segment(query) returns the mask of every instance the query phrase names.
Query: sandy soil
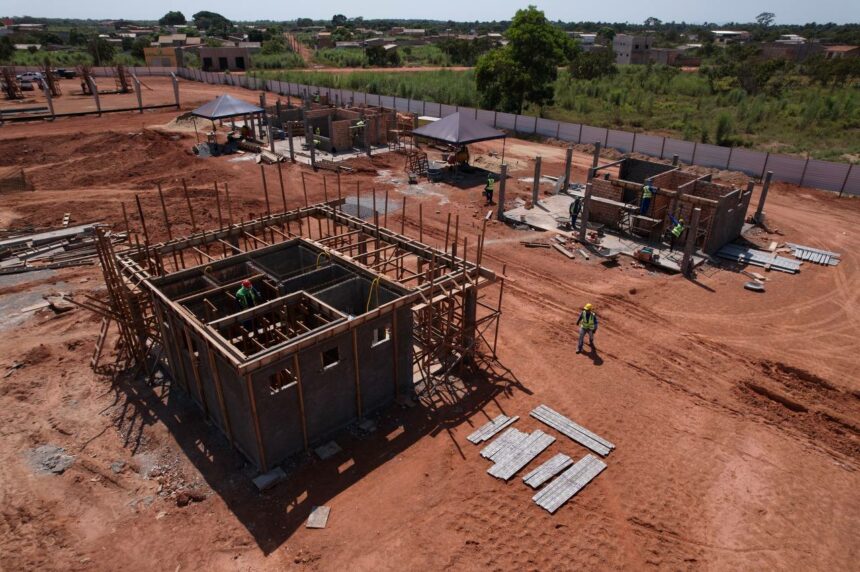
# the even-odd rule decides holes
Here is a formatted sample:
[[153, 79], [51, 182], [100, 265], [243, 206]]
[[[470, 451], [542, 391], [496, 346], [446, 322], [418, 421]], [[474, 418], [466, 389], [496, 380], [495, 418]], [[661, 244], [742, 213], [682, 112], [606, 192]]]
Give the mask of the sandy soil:
[[[345, 431], [335, 438], [345, 451], [328, 462], [302, 458], [289, 467], [290, 480], [262, 495], [252, 487], [248, 467], [184, 396], [162, 385], [99, 375], [88, 367], [99, 320], [85, 311], [18, 313], [52, 291], [100, 294], [100, 273], [95, 267], [0, 278], [0, 551], [3, 570], [227, 569], [395, 570], [742, 569], [852, 570], [860, 557], [856, 535], [860, 522], [860, 385], [858, 363], [860, 237], [854, 229], [860, 202], [783, 184], [772, 187], [766, 212], [782, 234], [759, 239], [799, 242], [844, 253], [839, 267], [805, 266], [799, 276], [768, 272], [765, 295], [743, 290], [744, 275], [707, 266], [694, 281], [652, 272], [626, 261], [615, 267], [521, 247], [518, 241], [542, 235], [489, 223], [484, 263], [508, 274], [499, 344], [500, 360], [513, 374], [497, 379], [468, 379], [463, 397], [380, 413], [377, 433], [362, 437]], [[133, 195], [141, 196], [151, 234], [166, 237], [155, 186], [163, 185], [175, 235], [191, 229], [180, 179], [188, 181], [197, 224], [216, 225], [213, 184], [229, 184], [235, 218], [265, 211], [258, 164], [229, 158], [197, 159], [188, 152], [194, 134], [164, 132], [176, 111], [64, 119], [54, 123], [4, 126], [0, 132], [0, 166], [21, 165], [34, 182], [35, 192], [0, 195], [0, 227], [57, 224], [65, 211], [77, 222], [103, 219], [123, 228], [122, 203], [134, 229], [140, 228]], [[520, 430], [540, 428], [526, 413], [541, 402], [562, 411], [617, 444], [605, 472], [553, 517], [536, 507], [518, 477], [506, 485], [486, 474], [487, 463], [464, 437], [498, 412], [520, 415]], [[407, 193], [406, 233], [418, 236], [418, 202], [423, 205], [425, 242], [441, 244], [448, 213], [460, 216], [461, 232], [473, 246], [484, 213], [479, 188], [402, 184], [402, 157], [393, 155], [355, 161], [356, 174], [343, 178], [344, 189], [387, 191], [398, 201]], [[529, 196], [530, 158], [541, 154], [546, 174], [561, 173], [564, 148], [511, 139], [505, 153], [511, 168], [509, 199]], [[575, 317], [584, 302], [594, 302], [601, 319], [596, 352], [574, 355]], [[45, 444], [60, 446], [76, 460], [63, 474], [42, 474], [27, 453]], [[288, 207], [304, 203], [300, 167], [284, 165]], [[310, 201], [335, 192], [335, 181], [305, 169]], [[216, 95], [220, 88], [182, 82], [184, 107]], [[326, 530], [304, 529], [309, 508], [322, 503], [333, 510]], [[494, 142], [472, 152], [477, 164], [497, 165]], [[562, 440], [538, 459], [563, 451], [579, 458], [586, 450]], [[281, 207], [275, 167], [265, 167], [272, 204]], [[577, 151], [573, 180], [583, 180], [591, 157]], [[401, 213], [391, 213], [389, 225], [399, 229]], [[253, 101], [255, 92], [231, 90]]]

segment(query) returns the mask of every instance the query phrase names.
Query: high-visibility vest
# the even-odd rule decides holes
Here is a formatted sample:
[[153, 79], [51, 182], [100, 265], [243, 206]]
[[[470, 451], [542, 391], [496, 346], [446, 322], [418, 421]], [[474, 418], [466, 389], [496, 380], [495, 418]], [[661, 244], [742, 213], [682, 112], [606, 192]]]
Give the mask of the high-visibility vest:
[[236, 298], [239, 303], [242, 307], [246, 309], [255, 304], [257, 300], [257, 296], [252, 288], [250, 289], [243, 286], [236, 293]]
[[647, 199], [652, 198], [654, 194], [650, 186], [651, 185], [644, 185], [642, 189], [642, 199]]
[[488, 179], [485, 189], [489, 191], [493, 191], [494, 185], [494, 180], [490, 178], [491, 179]]
[[671, 233], [675, 238], [678, 238], [682, 234], [684, 230], [684, 226], [683, 224], [679, 222], [672, 228]]
[[580, 325], [583, 329], [590, 330], [595, 330], [596, 315], [593, 311], [589, 312], [582, 310], [580, 318]]

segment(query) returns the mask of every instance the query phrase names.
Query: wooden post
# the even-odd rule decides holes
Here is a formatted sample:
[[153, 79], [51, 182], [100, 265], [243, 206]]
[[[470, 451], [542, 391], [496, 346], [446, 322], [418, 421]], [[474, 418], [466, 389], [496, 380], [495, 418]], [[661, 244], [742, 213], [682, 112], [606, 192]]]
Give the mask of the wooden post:
[[449, 239], [449, 234], [451, 223], [451, 213], [448, 211], [447, 218], [444, 245], [444, 251], [447, 255], [448, 251]]
[[[172, 240], [172, 233], [171, 226], [169, 221], [162, 189], [159, 182], [157, 185], [163, 216], [168, 237], [168, 240]], [[174, 265], [177, 270], [180, 268], [175, 249], [173, 252]], [[182, 263], [182, 268], [185, 268], [184, 257]]]
[[541, 156], [537, 156], [535, 159], [535, 166], [533, 183], [532, 196], [532, 203], [533, 207], [536, 207], [538, 203], [539, 191], [540, 187], [541, 167]]
[[144, 247], [147, 264], [152, 271], [152, 266], [151, 261], [149, 255], [149, 237], [146, 225], [141, 203], [139, 197], [139, 195], [135, 195], [138, 210], [144, 235]]
[[455, 227], [453, 240], [451, 249], [451, 253], [452, 259], [456, 258], [457, 254], [458, 241], [459, 225], [459, 213], [455, 217]]
[[265, 200], [266, 206], [266, 211], [269, 218], [271, 218], [271, 212], [267, 184], [264, 167], [262, 164], [260, 166]]
[[402, 199], [401, 218], [401, 225], [400, 234], [405, 236], [405, 231], [406, 209], [406, 196], [404, 195]]
[[301, 174], [302, 186], [304, 194], [305, 202], [305, 206], [308, 207], [309, 205], [308, 197], [305, 178], [305, 174], [302, 170]]
[[388, 203], [389, 192], [386, 188], [384, 199], [385, 202], [384, 209], [383, 223], [383, 227], [387, 228]]
[[228, 211], [228, 222], [231, 227], [233, 224], [233, 216], [232, 205], [229, 192], [229, 188], [228, 183], [225, 183], [225, 193], [227, 201]]
[[419, 243], [420, 241], [423, 245], [423, 203], [419, 203]]
[[362, 418], [362, 404], [361, 395], [360, 374], [359, 367], [358, 348], [356, 328], [352, 328], [352, 342], [354, 366], [355, 378], [356, 399], [357, 413], [358, 417]]
[[280, 162], [277, 163], [278, 174], [280, 186], [281, 196], [282, 194], [283, 211], [286, 212], [287, 210], [287, 205], [285, 189], [281, 166]]
[[701, 212], [701, 208], [695, 207], [692, 213], [691, 221], [684, 250], [681, 266], [681, 270], [688, 278], [692, 276], [693, 268], [693, 262], [692, 257], [695, 250], [695, 245], [697, 238]]
[[192, 226], [192, 232], [197, 233], [197, 228], [193, 211], [187, 186], [186, 180], [183, 177], [182, 182], [184, 194], [186, 200]]
[[293, 137], [292, 126], [292, 122], [288, 120], [287, 125], [287, 135], [290, 159], [292, 163], [296, 163], [295, 157]]

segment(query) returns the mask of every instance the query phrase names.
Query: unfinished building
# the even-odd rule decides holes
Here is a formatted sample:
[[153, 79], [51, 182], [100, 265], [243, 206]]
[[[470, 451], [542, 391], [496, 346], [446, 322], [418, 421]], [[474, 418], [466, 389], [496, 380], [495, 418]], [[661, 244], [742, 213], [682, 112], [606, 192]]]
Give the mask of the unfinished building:
[[[155, 352], [174, 382], [194, 399], [204, 413], [250, 461], [263, 472], [365, 415], [417, 389], [430, 392], [433, 381], [448, 375], [456, 365], [474, 365], [485, 356], [495, 355], [503, 278], [481, 266], [480, 238], [472, 261], [466, 259], [468, 240], [446, 238], [444, 250], [434, 249], [388, 228], [342, 212], [343, 199], [283, 212], [154, 245], [149, 243], [143, 218], [143, 244], [116, 253], [105, 235], [100, 235], [100, 251], [109, 297], [102, 309], [105, 320], [94, 360], [98, 360], [103, 340], [112, 321], [119, 325], [122, 353], [132, 362], [147, 363]], [[234, 295], [242, 280], [250, 280], [263, 298], [256, 306], [241, 308]], [[478, 292], [494, 284], [499, 287], [498, 305], [479, 298]]]
[[316, 148], [333, 154], [355, 148], [368, 149], [375, 146], [383, 146], [388, 145], [392, 130], [397, 129], [398, 117], [395, 111], [386, 110], [380, 107], [364, 106], [336, 107], [321, 103], [306, 102], [304, 108], [296, 107], [277, 108], [270, 110], [282, 127], [291, 122], [292, 126], [291, 133], [304, 134], [309, 138], [311, 133], [317, 142]]
[[[589, 175], [588, 220], [594, 223], [601, 223], [609, 228], [643, 237], [650, 241], [658, 241], [671, 225], [670, 215], [688, 222], [694, 220], [694, 209], [700, 209], [695, 241], [695, 248], [711, 255], [724, 245], [740, 236], [752, 193], [752, 182], [745, 190], [711, 182], [711, 175], [701, 176], [681, 170], [677, 165], [669, 165], [628, 157], [592, 169]], [[648, 183], [654, 191], [654, 196], [643, 204], [643, 188]]]

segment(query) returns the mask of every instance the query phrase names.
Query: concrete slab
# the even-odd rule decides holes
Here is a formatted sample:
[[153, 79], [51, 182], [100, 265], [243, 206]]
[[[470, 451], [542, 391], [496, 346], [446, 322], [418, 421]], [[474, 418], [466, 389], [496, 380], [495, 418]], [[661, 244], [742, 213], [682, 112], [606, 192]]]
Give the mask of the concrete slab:
[[[535, 208], [518, 207], [505, 212], [505, 216], [514, 223], [526, 224], [534, 228], [547, 231], [574, 240], [578, 240], [578, 231], [569, 231], [559, 228], [559, 223], [569, 221], [569, 208], [575, 197], [584, 195], [582, 190], [571, 190], [569, 194], [559, 194], [540, 199]], [[599, 246], [633, 258], [635, 251], [644, 246], [650, 246], [657, 255], [657, 260], [652, 265], [671, 272], [681, 272], [680, 266], [683, 256], [683, 251], [680, 247], [673, 252], [663, 243], [652, 242], [636, 237], [618, 234], [612, 231], [605, 231]], [[694, 253], [693, 259], [694, 267], [702, 264], [707, 258]]]
[[331, 441], [327, 443], [314, 449], [314, 450], [317, 455], [321, 460], [325, 460], [334, 456], [343, 450], [335, 441]]
[[314, 506], [312, 508], [306, 524], [306, 528], [321, 529], [325, 528], [330, 514], [330, 507], [324, 506]]
[[253, 479], [254, 484], [261, 492], [271, 488], [285, 479], [287, 475], [280, 466], [266, 473], [260, 475]]

